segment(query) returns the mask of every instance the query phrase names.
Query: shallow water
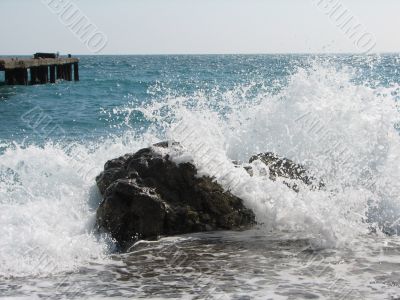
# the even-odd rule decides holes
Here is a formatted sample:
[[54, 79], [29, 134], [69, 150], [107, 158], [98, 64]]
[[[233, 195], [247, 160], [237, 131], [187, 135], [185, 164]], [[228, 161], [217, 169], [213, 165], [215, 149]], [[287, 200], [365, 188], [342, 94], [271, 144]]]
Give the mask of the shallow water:
[[[81, 82], [39, 86], [17, 87], [0, 86], [0, 259], [0, 296], [9, 297], [68, 299], [119, 297], [219, 299], [394, 299], [400, 296], [400, 241], [397, 235], [400, 216], [400, 165], [400, 149], [398, 100], [400, 63], [398, 55], [372, 56], [323, 56], [289, 55], [238, 56], [125, 56], [81, 57]], [[106, 235], [98, 236], [94, 230], [96, 209], [101, 199], [93, 180], [107, 160], [166, 139], [179, 141], [183, 148], [169, 153], [176, 162], [192, 161], [201, 174], [212, 176], [225, 188], [241, 198], [256, 213], [260, 228], [251, 231], [207, 233], [165, 238], [157, 242], [140, 242], [127, 254], [115, 254], [113, 242]], [[266, 176], [262, 165], [253, 162], [254, 177], [250, 177], [244, 170], [233, 165], [232, 160], [240, 161], [244, 167], [251, 155], [264, 151], [272, 151], [303, 164], [316, 176], [324, 181], [325, 189], [312, 191], [302, 186], [297, 194], [280, 181], [272, 182]]]
[[100, 263], [94, 261], [77, 272], [38, 279], [31, 277], [9, 279], [0, 284], [0, 289], [4, 296], [21, 296], [29, 297], [33, 292], [40, 297], [55, 299], [63, 297], [80, 299], [86, 297], [106, 298], [108, 297], [210, 299], [362, 299], [370, 298], [391, 299], [398, 296], [400, 280], [400, 241], [397, 237], [389, 242], [384, 238], [367, 236], [351, 249], [335, 249], [313, 250], [308, 240], [293, 233], [283, 232], [266, 232], [261, 229], [242, 232], [217, 232], [193, 234], [189, 236], [166, 238], [156, 242], [140, 242], [132, 248], [129, 254], [110, 255], [107, 262]]

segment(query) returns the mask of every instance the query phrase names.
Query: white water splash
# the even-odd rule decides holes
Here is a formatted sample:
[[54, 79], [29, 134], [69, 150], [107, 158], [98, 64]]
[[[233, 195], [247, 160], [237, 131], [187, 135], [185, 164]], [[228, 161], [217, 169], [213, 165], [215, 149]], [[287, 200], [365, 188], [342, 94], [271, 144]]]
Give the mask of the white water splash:
[[[358, 236], [368, 233], [370, 224], [365, 223], [367, 212], [374, 206], [380, 207], [386, 202], [391, 203], [390, 216], [393, 222], [399, 214], [397, 203], [400, 193], [398, 181], [400, 169], [397, 165], [400, 153], [400, 138], [394, 126], [399, 119], [399, 115], [396, 104], [388, 89], [376, 90], [352, 83], [350, 70], [338, 70], [334, 68], [315, 64], [310, 70], [301, 70], [292, 77], [287, 87], [278, 95], [263, 94], [258, 97], [259, 101], [223, 116], [210, 109], [181, 106], [173, 112], [184, 131], [172, 129], [169, 137], [183, 144], [187, 152], [185, 156], [192, 159], [202, 174], [213, 176], [228, 189], [232, 189], [225, 179], [237, 176], [238, 180], [232, 191], [244, 200], [257, 214], [259, 222], [264, 224], [267, 229], [298, 230], [312, 236], [317, 246], [327, 247], [348, 245]], [[271, 151], [305, 165], [326, 184], [326, 190], [312, 191], [303, 188], [299, 193], [295, 193], [280, 182], [272, 182], [264, 176], [251, 177], [233, 165], [232, 160], [248, 161], [250, 155]], [[211, 159], [204, 159], [204, 148], [209, 152]], [[231, 98], [229, 102], [238, 103], [242, 98]]]
[[116, 156], [135, 151], [139, 148], [145, 146], [148, 142], [133, 140], [128, 133], [124, 138], [110, 140], [99, 145], [79, 145], [64, 147], [58, 144], [47, 144], [43, 147], [33, 146], [23, 147], [19, 145], [10, 145], [0, 157], [0, 225], [2, 229], [0, 235], [0, 277], [17, 277], [30, 275], [43, 276], [69, 271], [74, 271], [94, 260], [99, 261], [106, 259], [111, 246], [107, 238], [96, 236], [94, 230], [96, 209], [101, 199], [93, 177], [102, 171], [104, 162]]
[[[256, 212], [258, 220], [266, 230], [288, 230], [312, 239], [317, 247], [345, 246], [369, 231], [370, 224], [365, 223], [365, 215], [372, 205], [381, 206], [385, 203], [392, 209], [387, 214], [389, 223], [394, 222], [399, 212], [398, 206], [400, 169], [397, 163], [400, 153], [400, 140], [394, 125], [400, 118], [390, 89], [373, 89], [352, 83], [351, 70], [341, 70], [316, 64], [311, 69], [298, 71], [290, 80], [289, 85], [273, 96], [263, 88], [250, 101], [248, 92], [252, 84], [214, 95], [198, 92], [190, 97], [168, 94], [163, 100], [140, 108], [127, 107], [130, 115], [135, 109], [156, 124], [138, 139], [134, 130], [125, 133], [122, 138], [108, 138], [95, 145], [77, 144], [73, 151], [67, 151], [59, 145], [48, 144], [43, 147], [9, 145], [0, 157], [0, 208], [2, 212], [0, 216], [0, 276], [44, 275], [73, 270], [95, 260], [105, 259], [108, 244], [93, 234], [95, 210], [99, 200], [93, 177], [78, 174], [77, 169], [89, 169], [94, 174], [100, 172], [106, 160], [137, 150], [165, 138], [182, 142], [186, 152], [175, 154], [174, 160], [193, 160], [202, 175], [210, 175], [241, 198]], [[325, 190], [311, 191], [304, 187], [297, 194], [280, 182], [273, 182], [256, 172], [261, 166], [254, 162], [255, 175], [251, 177], [241, 168], [234, 167], [232, 160], [247, 162], [252, 154], [271, 151], [301, 163], [323, 180], [326, 186]], [[194, 135], [186, 141], [172, 129], [181, 123]], [[190, 141], [201, 141], [216, 160], [211, 163], [202, 156], [197, 144]], [[71, 165], [75, 151], [85, 154], [86, 159]], [[118, 113], [124, 108], [116, 108], [113, 112]], [[232, 178], [237, 178], [236, 184], [232, 185]]]

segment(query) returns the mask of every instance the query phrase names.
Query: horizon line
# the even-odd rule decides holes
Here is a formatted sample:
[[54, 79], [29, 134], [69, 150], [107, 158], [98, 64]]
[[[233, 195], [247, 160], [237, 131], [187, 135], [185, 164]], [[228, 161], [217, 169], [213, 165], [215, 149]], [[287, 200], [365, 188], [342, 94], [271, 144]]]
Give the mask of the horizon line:
[[[369, 53], [351, 52], [268, 52], [264, 52], [256, 53], [258, 52], [250, 53], [145, 53], [123, 53], [125, 54], [117, 53], [107, 53], [101, 54], [91, 53], [93, 54], [87, 53], [84, 54], [80, 53], [73, 54], [73, 52], [62, 54], [59, 55], [65, 55], [72, 54], [70, 55], [89, 56], [203, 56], [210, 55], [208, 56], [216, 55], [214, 56], [221, 55], [250, 55], [248, 56], [255, 55], [362, 55], [369, 56], [373, 55], [392, 54], [400, 54], [400, 50], [398, 51], [386, 51]], [[29, 54], [4, 54], [0, 53], [0, 56], [31, 56], [35, 53]], [[52, 52], [45, 52], [48, 53], [54, 53]], [[37, 52], [43, 52], [42, 50]]]

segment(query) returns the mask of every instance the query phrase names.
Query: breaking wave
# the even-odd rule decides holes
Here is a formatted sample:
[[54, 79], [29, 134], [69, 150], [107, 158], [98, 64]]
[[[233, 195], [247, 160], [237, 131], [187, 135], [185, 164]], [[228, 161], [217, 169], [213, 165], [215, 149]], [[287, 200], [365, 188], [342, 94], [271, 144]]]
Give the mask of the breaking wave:
[[[184, 150], [169, 153], [176, 162], [193, 161], [199, 169], [199, 174], [212, 176], [227, 189], [243, 199], [247, 205], [255, 211], [261, 230], [272, 231], [276, 230], [296, 232], [300, 238], [309, 238], [315, 247], [344, 247], [372, 231], [382, 234], [382, 230], [392, 233], [396, 232], [397, 218], [400, 214], [398, 202], [400, 195], [400, 168], [398, 164], [400, 153], [400, 140], [396, 125], [400, 118], [395, 98], [399, 87], [374, 87], [354, 82], [353, 77], [355, 71], [349, 68], [338, 68], [317, 62], [306, 68], [299, 68], [285, 84], [274, 90], [262, 82], [243, 84], [229, 90], [198, 91], [188, 96], [156, 85], [152, 88], [163, 94], [143, 106], [128, 105], [108, 110], [109, 117], [122, 119], [121, 128], [128, 126], [120, 136], [111, 136], [95, 142], [68, 144], [49, 142], [44, 145], [5, 144], [0, 159], [0, 257], [0, 276], [45, 275], [74, 270], [92, 261], [106, 260], [113, 243], [105, 236], [98, 236], [93, 232], [95, 211], [100, 200], [94, 180], [107, 160], [166, 139], [180, 142]], [[325, 183], [325, 189], [313, 190], [303, 187], [296, 193], [278, 180], [274, 182], [263, 176], [262, 166], [253, 161], [254, 176], [250, 176], [240, 165], [247, 166], [250, 155], [268, 151], [276, 153], [303, 165]], [[138, 112], [147, 123], [138, 125], [135, 120]]]

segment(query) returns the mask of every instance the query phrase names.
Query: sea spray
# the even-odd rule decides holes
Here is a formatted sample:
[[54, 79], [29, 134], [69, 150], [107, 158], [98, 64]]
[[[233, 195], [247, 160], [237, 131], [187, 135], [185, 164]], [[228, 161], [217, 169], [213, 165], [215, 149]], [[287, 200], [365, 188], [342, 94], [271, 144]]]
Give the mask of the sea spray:
[[[399, 137], [394, 125], [398, 122], [399, 114], [394, 100], [390, 93], [384, 94], [366, 86], [354, 84], [352, 70], [348, 68], [340, 69], [315, 62], [311, 69], [301, 69], [291, 77], [288, 86], [277, 95], [263, 94], [260, 101], [225, 114], [204, 105], [205, 100], [201, 98], [199, 108], [182, 105], [174, 107], [173, 114], [185, 129], [183, 133], [173, 125], [169, 135], [170, 139], [182, 142], [201, 174], [210, 175], [246, 201], [247, 205], [255, 210], [259, 217], [259, 222], [272, 229], [299, 230], [312, 235], [323, 246], [340, 246], [349, 244], [356, 236], [367, 233], [370, 225], [365, 223], [369, 208], [379, 206], [386, 201], [396, 202], [400, 192], [396, 179], [400, 174], [396, 163], [400, 151]], [[326, 182], [326, 189], [318, 191], [303, 189], [297, 194], [278, 182], [272, 182], [266, 177], [250, 176], [233, 165], [232, 160], [246, 161], [250, 155], [264, 151], [271, 151], [305, 165]], [[229, 100], [234, 103], [242, 101], [240, 97]], [[393, 216], [400, 212], [392, 207]], [[227, 173], [231, 175], [229, 182], [225, 181]], [[206, 153], [214, 159], [204, 159]], [[391, 172], [383, 172], [390, 166]]]
[[[0, 224], [2, 231], [0, 253], [0, 276], [45, 275], [74, 270], [93, 261], [107, 259], [110, 243], [94, 235], [94, 214], [99, 200], [93, 177], [81, 177], [76, 169], [89, 169], [99, 173], [107, 160], [139, 149], [164, 139], [181, 141], [185, 149], [174, 156], [177, 161], [193, 160], [201, 175], [210, 175], [242, 199], [256, 212], [259, 224], [267, 231], [295, 232], [299, 238], [310, 238], [315, 247], [347, 247], [370, 231], [373, 225], [379, 234], [382, 220], [389, 226], [395, 224], [400, 211], [397, 202], [400, 195], [398, 157], [400, 153], [400, 140], [394, 125], [398, 123], [399, 117], [395, 100], [395, 87], [369, 87], [353, 80], [356, 71], [350, 68], [339, 68], [318, 62], [309, 67], [301, 68], [286, 80], [288, 84], [273, 88], [263, 81], [239, 84], [230, 89], [198, 90], [192, 93], [181, 93], [170, 88], [161, 91], [162, 97], [155, 96], [145, 105], [124, 105], [109, 109], [111, 119], [124, 115], [122, 129], [128, 128], [117, 136], [111, 135], [93, 142], [79, 142], [74, 146], [52, 143], [39, 146], [34, 144], [23, 145], [2, 143], [0, 178]], [[279, 181], [273, 182], [259, 172], [260, 165], [251, 164], [256, 171], [252, 177], [242, 168], [253, 154], [270, 151], [302, 164], [324, 181], [325, 189], [311, 190], [303, 186], [297, 194]], [[184, 124], [193, 135], [187, 144], [174, 130], [180, 124]], [[73, 165], [74, 153], [85, 153], [86, 158]], [[367, 220], [371, 208], [377, 208], [373, 220]], [[206, 160], [201, 156], [206, 152], [218, 160]], [[136, 125], [138, 114], [148, 123]], [[198, 152], [198, 141], [205, 146]], [[44, 267], [48, 260], [52, 268]]]
[[[2, 229], [0, 253], [0, 276], [9, 277], [17, 277], [30, 275], [45, 276], [62, 272], [74, 271], [92, 261], [100, 262], [107, 259], [106, 255], [113, 250], [113, 242], [106, 236], [96, 236], [95, 231], [95, 213], [101, 197], [96, 187], [94, 177], [87, 176], [82, 170], [90, 170], [92, 174], [98, 174], [102, 169], [104, 162], [116, 155], [122, 155], [134, 148], [139, 148], [149, 142], [130, 139], [130, 134], [126, 134], [125, 139], [114, 138], [109, 140], [102, 146], [90, 144], [83, 145], [77, 144], [73, 146], [49, 143], [42, 146], [11, 144], [0, 157], [0, 225]], [[86, 159], [77, 159], [77, 155], [83, 155]], [[127, 140], [131, 141], [128, 145]]]

